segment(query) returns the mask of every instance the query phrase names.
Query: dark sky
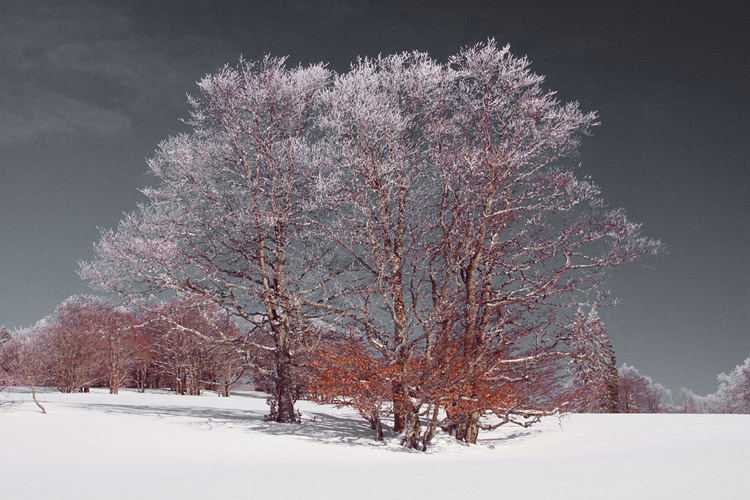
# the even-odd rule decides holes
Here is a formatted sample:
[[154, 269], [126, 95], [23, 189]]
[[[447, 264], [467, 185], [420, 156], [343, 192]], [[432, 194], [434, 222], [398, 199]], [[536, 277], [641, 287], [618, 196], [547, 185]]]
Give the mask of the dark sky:
[[702, 2], [703, 7], [685, 7], [696, 2], [541, 2], [295, 1], [61, 1], [3, 0], [0, 13], [0, 325], [27, 327], [50, 313], [69, 295], [91, 291], [76, 275], [77, 261], [93, 258], [92, 243], [98, 239], [98, 227], [112, 227], [142, 199], [136, 189], [150, 183], [145, 162], [162, 139], [187, 128], [178, 120], [187, 117], [186, 93], [194, 93], [196, 80], [226, 64], [265, 55], [289, 55], [292, 63], [328, 62], [332, 69], [344, 71], [355, 57], [419, 49], [442, 61], [462, 47], [494, 37], [517, 55], [528, 55], [534, 71], [547, 76], [546, 85], [566, 101], [578, 100], [585, 111], [598, 110], [601, 124], [581, 147], [582, 172], [594, 177], [609, 205], [625, 207], [632, 220], [643, 222], [643, 234], [665, 241], [669, 254], [617, 268], [610, 287], [622, 303], [601, 313], [609, 328], [620, 364], [628, 363], [675, 391], [684, 386], [704, 395], [716, 388], [716, 373], [729, 371], [750, 355], [750, 263], [750, 205], [747, 191], [750, 186], [750, 42], [744, 16], [720, 2]]

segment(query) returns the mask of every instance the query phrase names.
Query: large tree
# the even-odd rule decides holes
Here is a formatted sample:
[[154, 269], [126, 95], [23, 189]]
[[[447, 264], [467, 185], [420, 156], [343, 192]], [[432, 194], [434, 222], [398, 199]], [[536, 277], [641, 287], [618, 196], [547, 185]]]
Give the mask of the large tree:
[[202, 295], [226, 307], [256, 329], [263, 330], [273, 340], [275, 417], [280, 422], [294, 422], [292, 349], [302, 316], [300, 305], [303, 294], [308, 301], [320, 281], [309, 281], [321, 256], [306, 238], [310, 218], [317, 208], [320, 179], [312, 161], [315, 157], [312, 121], [316, 95], [327, 82], [330, 74], [322, 65], [286, 69], [283, 59], [268, 58], [256, 63], [243, 61], [236, 67], [227, 67], [199, 82], [200, 94], [192, 99], [191, 133], [178, 135], [163, 142], [148, 166], [160, 183], [143, 191], [150, 201], [122, 221], [116, 231], [104, 231], [96, 247], [97, 259], [81, 265], [81, 275], [101, 288], [119, 293], [136, 303], [154, 293], [172, 292]]
[[334, 182], [328, 201], [333, 216], [319, 222], [324, 235], [343, 255], [338, 262], [345, 265], [339, 281], [342, 290], [325, 303], [348, 327], [360, 332], [368, 345], [392, 372], [392, 397], [396, 432], [416, 428], [419, 409], [413, 405], [409, 396], [408, 365], [418, 345], [424, 338], [418, 308], [423, 299], [424, 275], [417, 271], [424, 263], [425, 247], [429, 242], [429, 212], [435, 205], [435, 182], [429, 178], [430, 154], [438, 137], [430, 128], [431, 113], [447, 98], [442, 94], [449, 91], [450, 74], [425, 54], [413, 53], [380, 58], [359, 60], [347, 73], [339, 75], [324, 97], [326, 109], [320, 120], [330, 161], [328, 175]]
[[[463, 50], [443, 65], [418, 52], [357, 62], [348, 73], [340, 76], [326, 96], [330, 109], [323, 119], [337, 193], [331, 198], [337, 218], [326, 226], [331, 237], [350, 258], [348, 278], [337, 302], [340, 313], [388, 366], [396, 366], [393, 391], [396, 430], [405, 430], [404, 442], [411, 446], [427, 445], [438, 414], [448, 416], [439, 423], [454, 432], [459, 439], [475, 442], [481, 417], [492, 411], [505, 423], [513, 413], [534, 418], [551, 406], [539, 395], [541, 386], [554, 371], [555, 360], [569, 357], [567, 321], [577, 306], [602, 299], [601, 277], [607, 269], [660, 249], [660, 243], [639, 236], [639, 226], [629, 221], [621, 210], [607, 209], [593, 183], [577, 176], [572, 162], [581, 138], [596, 124], [596, 114], [580, 112], [577, 103], [564, 104], [540, 87], [544, 78], [529, 71], [529, 62], [490, 42]], [[427, 432], [419, 439], [420, 415], [428, 418]]]

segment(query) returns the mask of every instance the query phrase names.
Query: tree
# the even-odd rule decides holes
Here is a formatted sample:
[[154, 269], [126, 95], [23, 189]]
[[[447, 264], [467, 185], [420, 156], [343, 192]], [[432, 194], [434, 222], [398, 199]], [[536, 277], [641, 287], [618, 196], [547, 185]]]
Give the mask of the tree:
[[343, 290], [332, 295], [326, 303], [348, 327], [360, 331], [369, 348], [377, 352], [388, 369], [394, 371], [392, 394], [396, 432], [415, 427], [418, 410], [411, 402], [407, 369], [419, 340], [418, 301], [419, 287], [415, 280], [415, 253], [424, 249], [426, 225], [421, 211], [429, 200], [429, 192], [414, 195], [430, 187], [424, 174], [433, 137], [424, 131], [426, 116], [422, 112], [447, 84], [441, 67], [424, 54], [403, 54], [375, 60], [359, 60], [347, 74], [338, 75], [333, 86], [324, 96], [326, 113], [321, 114], [321, 126], [327, 138], [327, 155], [331, 160], [331, 170], [326, 176], [332, 180], [331, 212], [336, 216], [319, 222], [325, 235], [343, 254], [341, 261], [349, 272], [339, 283]]
[[618, 385], [619, 397], [619, 405], [618, 410], [622, 413], [657, 413], [663, 411], [672, 399], [671, 392], [659, 383], [654, 383], [651, 378], [640, 374], [637, 368], [624, 364], [619, 370], [619, 381]]
[[[329, 109], [323, 119], [337, 191], [333, 197], [335, 221], [325, 228], [349, 259], [349, 274], [343, 290], [328, 303], [389, 366], [399, 367], [392, 392], [397, 430], [405, 430], [404, 442], [411, 446], [419, 440], [420, 416], [439, 415], [433, 408], [442, 406], [448, 416], [442, 423], [464, 441], [475, 441], [482, 416], [488, 413], [535, 415], [555, 408], [521, 394], [520, 386], [532, 387], [555, 360], [566, 356], [564, 319], [570, 308], [602, 300], [601, 279], [607, 269], [660, 249], [660, 243], [639, 236], [639, 226], [629, 221], [621, 210], [607, 210], [594, 183], [577, 178], [567, 159], [574, 156], [580, 139], [596, 124], [596, 114], [579, 112], [577, 104], [562, 104], [539, 87], [544, 77], [531, 73], [527, 59], [515, 57], [491, 41], [461, 51], [444, 66], [417, 52], [357, 62], [349, 73], [339, 76], [325, 99]], [[420, 391], [426, 377], [476, 403], [448, 406]], [[461, 369], [444, 370], [442, 383], [430, 375], [460, 360]], [[422, 373], [409, 373], [410, 367], [421, 367]], [[514, 391], [519, 397], [504, 397]]]
[[163, 142], [148, 167], [160, 181], [157, 186], [142, 190], [150, 200], [122, 222], [116, 231], [104, 231], [96, 248], [97, 260], [81, 264], [81, 275], [97, 286], [122, 295], [135, 303], [157, 292], [195, 293], [218, 303], [272, 338], [274, 397], [278, 411], [274, 418], [280, 422], [295, 422], [291, 344], [303, 316], [300, 306], [303, 296], [310, 301], [320, 283], [314, 269], [320, 256], [307, 237], [310, 219], [317, 209], [319, 177], [312, 162], [315, 156], [312, 120], [316, 96], [329, 79], [329, 72], [321, 65], [286, 69], [283, 60], [268, 57], [258, 63], [241, 61], [237, 68], [226, 67], [199, 82], [200, 96], [190, 99], [192, 132], [173, 137]]
[[133, 315], [124, 309], [116, 308], [100, 298], [88, 296], [73, 296], [59, 305], [54, 315], [33, 329], [32, 333], [41, 350], [45, 352], [48, 359], [46, 364], [47, 382], [63, 392], [71, 392], [85, 390], [95, 385], [104, 385], [109, 387], [111, 393], [116, 394], [129, 375], [132, 361], [132, 351], [131, 332], [135, 319]]
[[618, 411], [618, 374], [614, 353], [607, 331], [594, 308], [586, 317], [580, 308], [572, 318], [570, 327], [572, 348], [570, 366], [570, 370], [573, 376], [575, 409], [582, 412], [605, 413], [613, 413]]
[[8, 345], [12, 340], [12, 336], [6, 327], [2, 326], [0, 329], [0, 390], [4, 389], [7, 386], [12, 384], [13, 377], [12, 368], [13, 355], [11, 353]]
[[154, 332], [150, 331], [147, 327], [140, 325], [132, 330], [132, 335], [130, 339], [132, 347], [132, 357], [131, 378], [138, 392], [143, 393], [149, 387], [159, 387], [155, 355], [155, 343]]
[[728, 373], [723, 373], [718, 376], [719, 386], [717, 393], [715, 395], [718, 410], [724, 413], [741, 413], [746, 414], [750, 413], [750, 358], [747, 358], [743, 364], [736, 366], [732, 372]]
[[107, 328], [107, 318], [99, 314], [98, 310], [87, 297], [76, 296], [68, 299], [57, 307], [55, 314], [45, 322], [37, 326], [33, 332], [40, 349], [46, 354], [46, 383], [55, 387], [62, 392], [69, 393], [88, 390], [92, 386], [97, 384], [103, 379], [102, 358], [101, 353], [103, 330]]
[[729, 373], [722, 373], [718, 375], [718, 387], [715, 393], [704, 396], [699, 396], [686, 389], [682, 389], [681, 394], [685, 413], [727, 413], [746, 414], [750, 413], [750, 358], [748, 358]]
[[112, 394], [119, 394], [120, 389], [133, 374], [137, 346], [134, 337], [134, 330], [136, 326], [136, 319], [135, 315], [124, 309], [113, 307], [105, 303], [99, 303], [97, 312], [92, 311], [98, 321], [103, 322], [100, 328], [100, 356], [103, 366], [103, 372], [106, 384]]
[[679, 400], [681, 404], [680, 412], [689, 414], [702, 413], [711, 413], [712, 402], [710, 396], [700, 396], [694, 393], [690, 390], [686, 388], [681, 388], [679, 396]]
[[17, 385], [28, 385], [32, 394], [33, 401], [43, 414], [48, 413], [37, 397], [36, 386], [45, 378], [45, 354], [40, 350], [39, 342], [26, 331], [20, 333], [14, 338], [8, 332], [7, 336], [3, 335], [0, 339], [4, 339], [0, 344], [0, 384]]

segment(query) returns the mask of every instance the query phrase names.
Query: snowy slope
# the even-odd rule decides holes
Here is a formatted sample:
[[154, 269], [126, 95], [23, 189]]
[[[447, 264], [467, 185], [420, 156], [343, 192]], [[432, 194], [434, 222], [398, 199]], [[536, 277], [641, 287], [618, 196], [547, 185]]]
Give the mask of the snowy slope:
[[66, 395], [48, 391], [39, 396], [50, 414], [42, 416], [27, 394], [4, 392], [0, 400], [15, 399], [24, 402], [0, 407], [0, 498], [7, 499], [291, 499], [402, 499], [525, 498], [586, 499], [747, 498], [746, 480], [750, 472], [750, 415], [574, 415], [550, 418], [530, 429], [508, 427], [480, 435], [481, 444], [467, 447], [443, 435], [428, 453], [402, 450], [394, 438], [385, 444], [374, 443], [367, 424], [352, 412], [302, 402], [303, 425], [265, 423], [265, 399], [254, 394], [228, 398], [178, 396], [166, 393], [125, 393], [115, 396], [100, 392]]

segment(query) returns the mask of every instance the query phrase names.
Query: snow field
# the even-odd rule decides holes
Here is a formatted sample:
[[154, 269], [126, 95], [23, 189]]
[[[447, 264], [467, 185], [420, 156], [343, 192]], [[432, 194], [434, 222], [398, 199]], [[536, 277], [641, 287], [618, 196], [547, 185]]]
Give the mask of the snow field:
[[303, 424], [275, 424], [263, 420], [268, 408], [262, 395], [250, 393], [221, 399], [212, 394], [196, 397], [159, 393], [110, 395], [96, 390], [89, 394], [63, 394], [45, 391], [38, 396], [50, 414], [42, 415], [25, 392], [0, 392], [0, 401], [20, 401], [0, 407], [0, 489], [3, 499], [281, 499], [405, 499], [524, 498], [587, 499], [744, 498], [750, 462], [750, 415], [573, 415], [550, 417], [532, 428], [506, 427], [480, 435], [480, 444], [471, 447], [440, 435], [428, 453], [403, 450], [393, 436], [385, 444], [374, 443], [368, 424], [352, 412], [300, 401]]

